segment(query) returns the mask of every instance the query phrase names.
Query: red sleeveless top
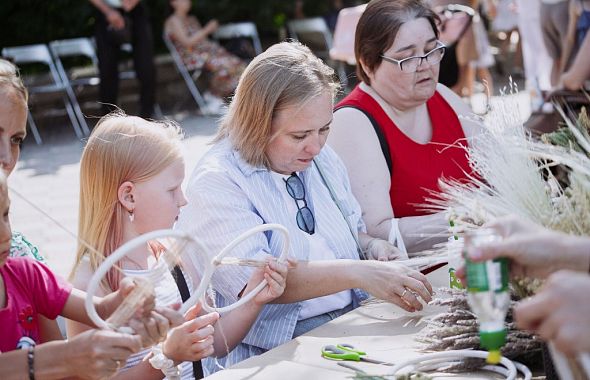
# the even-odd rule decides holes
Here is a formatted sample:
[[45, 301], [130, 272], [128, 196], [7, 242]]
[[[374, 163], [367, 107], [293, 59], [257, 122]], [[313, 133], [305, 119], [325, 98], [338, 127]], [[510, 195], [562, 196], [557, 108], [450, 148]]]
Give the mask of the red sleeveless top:
[[336, 109], [350, 107], [358, 109], [368, 116], [377, 132], [384, 154], [389, 150], [389, 160], [386, 156], [390, 170], [391, 176], [390, 198], [395, 217], [418, 216], [428, 214], [421, 209], [427, 198], [432, 197], [429, 191], [439, 191], [438, 181], [441, 177], [459, 180], [467, 180], [467, 173], [471, 173], [466, 152], [463, 147], [467, 147], [467, 142], [457, 115], [443, 97], [437, 92], [426, 102], [433, 129], [431, 141], [425, 144], [417, 143], [404, 134], [387, 115], [378, 103], [368, 94], [363, 91], [357, 86], [350, 94], [337, 104]]

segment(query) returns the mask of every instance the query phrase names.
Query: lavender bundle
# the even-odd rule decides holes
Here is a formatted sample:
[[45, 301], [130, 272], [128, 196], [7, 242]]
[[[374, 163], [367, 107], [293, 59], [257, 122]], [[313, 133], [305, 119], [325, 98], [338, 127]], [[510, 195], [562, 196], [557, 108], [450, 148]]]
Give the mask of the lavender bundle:
[[[448, 311], [425, 319], [427, 326], [415, 340], [423, 344], [422, 350], [427, 352], [469, 349], [479, 349], [478, 323], [476, 317], [470, 310], [467, 300], [467, 296], [464, 290], [441, 288], [436, 291], [437, 295], [430, 304], [444, 307]], [[502, 355], [509, 358], [539, 363], [542, 342], [534, 335], [517, 329], [512, 318], [512, 310], [515, 300], [513, 300], [507, 318], [507, 327], [508, 331], [506, 344], [502, 349]], [[485, 365], [484, 360], [476, 359], [466, 359], [459, 362], [450, 363], [447, 367], [439, 369], [444, 371], [455, 372], [473, 371], [479, 369]]]

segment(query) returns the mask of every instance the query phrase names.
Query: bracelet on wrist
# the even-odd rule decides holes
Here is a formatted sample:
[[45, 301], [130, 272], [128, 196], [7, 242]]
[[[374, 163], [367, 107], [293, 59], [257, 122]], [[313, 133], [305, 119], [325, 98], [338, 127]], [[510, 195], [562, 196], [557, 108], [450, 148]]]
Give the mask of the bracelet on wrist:
[[34, 346], [29, 346], [27, 354], [28, 372], [29, 376], [29, 380], [35, 380], [34, 361]]
[[153, 368], [161, 370], [168, 379], [173, 380], [180, 380], [180, 372], [178, 366], [174, 365], [174, 361], [165, 356], [162, 349], [162, 344], [159, 344], [152, 347], [151, 351], [153, 356], [148, 360]]

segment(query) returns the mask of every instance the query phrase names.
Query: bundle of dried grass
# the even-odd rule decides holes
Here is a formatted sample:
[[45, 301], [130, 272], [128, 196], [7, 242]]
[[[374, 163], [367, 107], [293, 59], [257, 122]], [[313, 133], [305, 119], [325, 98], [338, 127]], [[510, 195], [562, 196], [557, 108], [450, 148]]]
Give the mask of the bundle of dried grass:
[[[423, 351], [441, 351], [467, 349], [478, 349], [480, 341], [478, 331], [478, 323], [475, 315], [470, 311], [467, 301], [466, 291], [461, 290], [445, 288], [441, 288], [436, 291], [437, 296], [430, 304], [445, 307], [445, 312], [423, 320], [428, 324], [416, 340], [424, 345]], [[540, 353], [542, 342], [535, 336], [526, 332], [518, 330], [512, 321], [512, 314], [510, 311], [507, 316], [507, 337], [506, 344], [502, 349], [502, 355], [513, 360], [526, 361], [534, 361], [534, 357]], [[451, 372], [460, 372], [477, 370], [486, 364], [483, 359], [469, 359], [450, 364], [445, 368], [440, 369]]]
[[[508, 95], [500, 98], [487, 118], [481, 135], [477, 136], [467, 149], [470, 164], [477, 176], [473, 176], [468, 184], [444, 179], [440, 181], [441, 193], [433, 194], [429, 206], [431, 211], [446, 213], [455, 226], [452, 234], [457, 235], [480, 226], [497, 217], [512, 214], [552, 229], [578, 235], [590, 235], [590, 121], [584, 109], [578, 120], [572, 120], [556, 103], [556, 108], [564, 118], [566, 127], [539, 140], [532, 138], [519, 119], [518, 105]], [[420, 341], [425, 344], [425, 350], [434, 351], [469, 348], [478, 348], [477, 323], [469, 310], [464, 291], [453, 291], [448, 299], [438, 299], [435, 303], [449, 307], [449, 312], [433, 317]], [[532, 335], [516, 330], [509, 315], [507, 319], [509, 334], [503, 354], [510, 358], [540, 351], [540, 341]], [[539, 280], [519, 279], [511, 285], [519, 298], [533, 294], [542, 285]], [[482, 363], [464, 361], [458, 369], [480, 368]], [[556, 178], [555, 167], [559, 168], [564, 178]]]
[[[477, 227], [497, 217], [512, 214], [552, 229], [578, 235], [590, 235], [590, 134], [588, 130], [590, 122], [584, 110], [578, 120], [571, 120], [557, 103], [556, 108], [565, 120], [566, 127], [539, 140], [532, 138], [519, 119], [518, 105], [508, 96], [502, 96], [486, 119], [482, 133], [474, 138], [467, 150], [470, 164], [477, 176], [472, 176], [472, 183], [460, 183], [456, 181], [441, 179], [440, 184], [441, 192], [434, 194], [429, 200], [430, 211], [445, 212], [456, 227], [454, 233], [458, 234]], [[560, 167], [560, 172], [565, 173], [565, 179], [558, 180], [551, 168]], [[526, 289], [521, 293], [531, 295]]]

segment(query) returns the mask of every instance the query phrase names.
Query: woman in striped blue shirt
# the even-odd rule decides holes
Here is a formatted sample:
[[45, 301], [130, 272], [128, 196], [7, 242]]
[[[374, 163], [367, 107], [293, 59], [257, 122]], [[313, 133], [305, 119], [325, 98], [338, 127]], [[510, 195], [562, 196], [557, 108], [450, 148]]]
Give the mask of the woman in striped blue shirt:
[[[243, 73], [228, 112], [223, 120], [213, 147], [196, 166], [187, 189], [188, 204], [181, 214], [176, 227], [192, 233], [212, 252], [218, 252], [243, 231], [264, 223], [280, 223], [290, 231], [290, 255], [300, 262], [290, 271], [285, 292], [274, 304], [265, 306], [256, 322], [242, 343], [218, 363], [210, 360], [204, 364], [208, 372], [214, 371], [222, 365], [230, 365], [273, 348], [354, 308], [368, 294], [389, 301], [409, 311], [422, 310], [422, 301], [431, 301], [432, 287], [421, 273], [391, 261], [401, 254], [389, 242], [366, 235], [359, 205], [352, 194], [346, 170], [339, 158], [325, 143], [330, 128], [334, 95], [338, 89], [333, 71], [300, 43], [285, 42], [273, 46], [253, 60]], [[216, 301], [220, 307], [237, 301], [251, 274], [251, 268], [228, 266], [217, 270], [213, 277], [213, 285], [217, 293]], [[243, 258], [258, 258], [267, 254], [279, 256], [282, 238], [275, 233], [266, 232], [259, 234], [235, 248], [232, 255]], [[378, 260], [361, 261], [359, 255]]]

